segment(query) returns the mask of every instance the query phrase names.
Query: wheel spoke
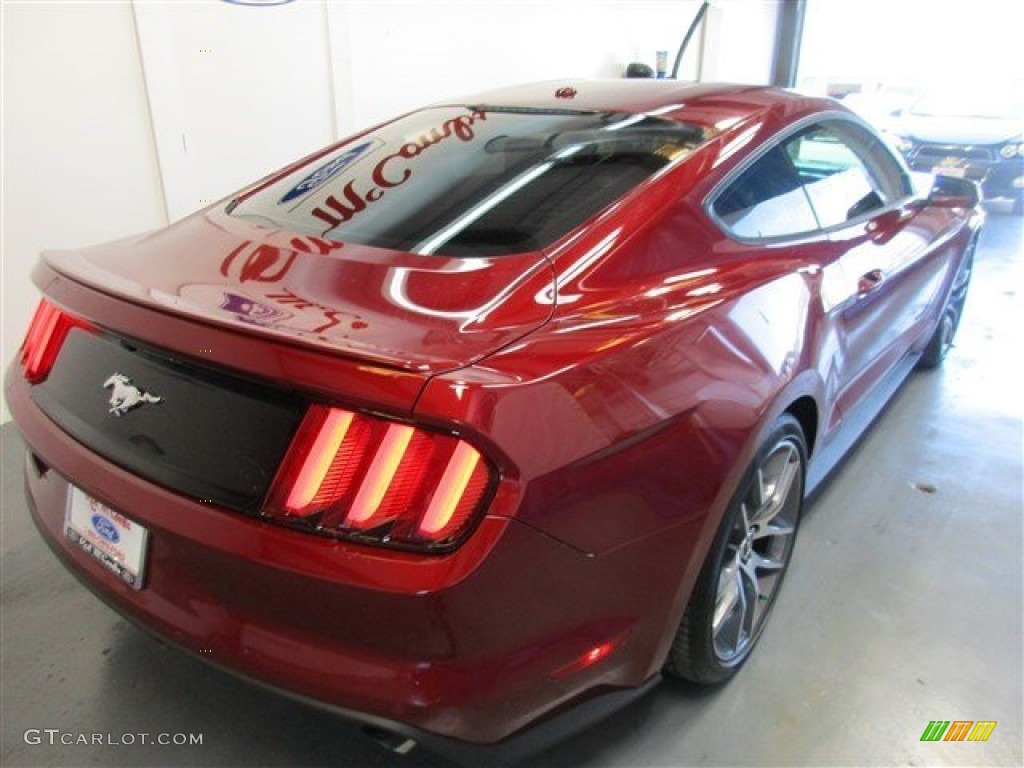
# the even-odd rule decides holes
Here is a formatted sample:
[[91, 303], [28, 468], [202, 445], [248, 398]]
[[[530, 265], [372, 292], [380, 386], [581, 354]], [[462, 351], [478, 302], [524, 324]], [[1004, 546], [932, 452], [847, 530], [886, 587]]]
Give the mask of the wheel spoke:
[[773, 495], [773, 502], [777, 507], [775, 514], [782, 507], [789, 495], [792, 485], [798, 474], [800, 466], [795, 449], [790, 447], [784, 463], [783, 467], [775, 484], [775, 492]]
[[743, 526], [742, 531], [744, 532], [749, 529], [752, 524], [752, 520], [750, 515], [748, 511], [746, 503], [741, 503], [740, 508]]
[[719, 620], [713, 627], [713, 638], [719, 653], [726, 658], [730, 658], [736, 655], [744, 641], [744, 628], [747, 622], [748, 607], [747, 600], [741, 581], [740, 570], [737, 566], [732, 573], [727, 589], [729, 598], [728, 607], [716, 605], [716, 616]]
[[737, 576], [738, 565], [734, 562], [724, 567], [721, 573], [712, 624], [713, 632], [717, 635], [721, 629], [724, 621], [733, 611], [739, 598], [739, 586]]
[[762, 596], [759, 581], [755, 572], [748, 562], [740, 567], [740, 597], [744, 612], [741, 618], [742, 633], [741, 641], [753, 636], [755, 624], [755, 618], [760, 612], [758, 608], [759, 600]]
[[785, 564], [783, 560], [754, 552], [752, 552], [746, 564], [751, 568], [751, 573], [755, 573], [759, 570], [768, 571], [772, 571], [781, 570]]
[[758, 511], [762, 510], [768, 499], [765, 483], [763, 467], [759, 467], [756, 471], [754, 480], [755, 502]]
[[788, 498], [794, 482], [799, 473], [800, 465], [795, 449], [789, 446], [787, 453], [782, 461], [782, 466], [771, 485], [770, 497], [766, 499], [750, 521], [760, 529], [764, 527], [782, 511]]
[[971, 258], [968, 258], [956, 276], [952, 290], [952, 295], [958, 298], [966, 293], [966, 288], [969, 284], [972, 272]]
[[791, 525], [766, 525], [759, 528], [753, 536], [753, 540], [758, 540], [771, 537], [779, 537], [792, 535], [796, 529]]

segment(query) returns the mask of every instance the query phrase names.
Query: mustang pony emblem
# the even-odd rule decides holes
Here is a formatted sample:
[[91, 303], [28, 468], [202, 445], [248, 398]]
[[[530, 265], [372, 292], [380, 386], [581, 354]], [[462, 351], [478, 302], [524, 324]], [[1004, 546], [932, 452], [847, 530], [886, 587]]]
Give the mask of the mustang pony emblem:
[[162, 401], [162, 397], [152, 395], [133, 385], [130, 378], [120, 373], [114, 373], [103, 384], [103, 388], [112, 388], [112, 393], [109, 401], [110, 406], [109, 412], [116, 416], [120, 416], [137, 407], [147, 403], [158, 403]]

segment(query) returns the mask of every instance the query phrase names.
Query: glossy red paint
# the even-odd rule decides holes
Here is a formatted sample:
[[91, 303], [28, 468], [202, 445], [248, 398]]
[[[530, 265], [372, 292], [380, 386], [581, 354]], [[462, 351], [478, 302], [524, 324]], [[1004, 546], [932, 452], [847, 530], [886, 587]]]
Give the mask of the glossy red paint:
[[[133, 476], [76, 444], [34, 405], [29, 383], [12, 367], [5, 386], [11, 411], [35, 458], [28, 468], [29, 500], [47, 541], [75, 573], [119, 610], [189, 650], [212, 648], [214, 662], [294, 693], [466, 742], [492, 744], [607, 689], [639, 686], [658, 673], [725, 508], [764, 434], [780, 414], [804, 401], [815, 415], [806, 438], [814, 456], [835, 437], [845, 417], [897, 362], [921, 348], [936, 325], [956, 269], [979, 223], [977, 214], [910, 200], [853, 226], [778, 242], [743, 242], [725, 235], [703, 208], [715, 186], [773, 137], [806, 118], [843, 111], [831, 103], [766, 88], [681, 85], [671, 81], [573, 82], [572, 109], [654, 113], [713, 128], [716, 136], [682, 162], [672, 164], [544, 251], [476, 260], [417, 255], [294, 235], [238, 221], [220, 203], [159, 233], [106, 246], [47, 256], [34, 278], [53, 303], [95, 324], [182, 357], [293, 390], [308, 399], [455, 431], [492, 461], [502, 479], [482, 521], [459, 549], [439, 556], [386, 550], [299, 533], [203, 504]], [[147, 587], [133, 591], [62, 539], [67, 479], [146, 526], [152, 533]], [[483, 94], [457, 103], [565, 108], [551, 83]], [[858, 278], [875, 268], [887, 278], [866, 294]]]
[[[468, 364], [536, 328], [549, 317], [551, 308], [522, 298], [551, 284], [551, 266], [541, 253], [530, 253], [493, 259], [471, 260], [409, 254], [300, 237], [241, 221], [224, 213], [221, 206], [144, 237], [79, 251], [47, 254], [46, 263], [63, 276], [163, 312], [187, 315], [216, 326], [283, 339], [293, 345], [346, 354], [396, 370], [428, 374]], [[141, 247], [150, 255], [146, 261], [136, 258]]]

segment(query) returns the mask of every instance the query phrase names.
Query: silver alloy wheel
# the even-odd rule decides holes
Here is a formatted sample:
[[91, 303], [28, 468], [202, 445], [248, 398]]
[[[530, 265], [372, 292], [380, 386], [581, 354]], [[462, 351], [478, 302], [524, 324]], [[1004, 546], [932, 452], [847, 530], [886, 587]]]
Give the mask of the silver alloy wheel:
[[951, 347], [962, 316], [973, 268], [973, 259], [974, 243], [972, 243], [969, 251], [955, 277], [950, 296], [941, 319], [941, 329], [940, 354], [943, 358]]
[[973, 270], [973, 259], [977, 241], [977, 235], [971, 241], [962, 257], [961, 262], [953, 281], [948, 298], [944, 306], [936, 329], [922, 351], [919, 363], [920, 367], [927, 369], [934, 369], [941, 365], [952, 346], [963, 315]]
[[944, 358], [952, 347], [957, 323], [956, 320], [956, 312], [954, 307], [949, 307], [945, 311], [941, 320], [941, 327], [940, 355]]
[[724, 665], [742, 660], [758, 635], [773, 601], [791, 553], [802, 492], [802, 452], [792, 437], [784, 436], [767, 454], [755, 472], [730, 532], [725, 554], [719, 573], [712, 624], [712, 638], [715, 654]]

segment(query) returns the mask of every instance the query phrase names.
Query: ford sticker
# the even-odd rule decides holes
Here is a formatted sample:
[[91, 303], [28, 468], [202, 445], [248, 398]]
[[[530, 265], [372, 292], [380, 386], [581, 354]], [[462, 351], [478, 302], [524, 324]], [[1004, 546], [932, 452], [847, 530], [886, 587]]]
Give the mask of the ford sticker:
[[279, 204], [283, 204], [305, 195], [322, 185], [339, 173], [353, 164], [371, 149], [382, 143], [378, 140], [371, 140], [358, 145], [344, 152], [318, 168], [304, 178], [290, 190], [280, 199]]

